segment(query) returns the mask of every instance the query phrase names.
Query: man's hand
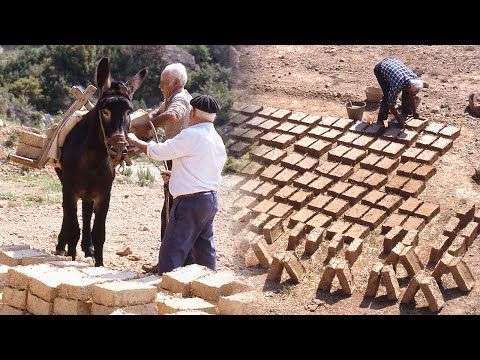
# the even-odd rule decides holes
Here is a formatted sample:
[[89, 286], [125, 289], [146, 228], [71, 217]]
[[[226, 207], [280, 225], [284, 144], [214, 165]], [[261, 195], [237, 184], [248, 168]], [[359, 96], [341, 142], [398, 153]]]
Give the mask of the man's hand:
[[161, 172], [161, 175], [164, 182], [166, 184], [168, 183], [171, 175], [171, 171], [165, 171]]
[[153, 130], [152, 129], [150, 122], [145, 122], [143, 123], [135, 124], [135, 126], [132, 126], [130, 130], [131, 131], [140, 139], [146, 141], [150, 139], [151, 137], [150, 135]]
[[127, 140], [129, 144], [129, 145], [133, 146], [137, 146], [138, 142], [139, 144], [139, 139], [137, 137], [134, 133], [128, 133], [127, 136]]

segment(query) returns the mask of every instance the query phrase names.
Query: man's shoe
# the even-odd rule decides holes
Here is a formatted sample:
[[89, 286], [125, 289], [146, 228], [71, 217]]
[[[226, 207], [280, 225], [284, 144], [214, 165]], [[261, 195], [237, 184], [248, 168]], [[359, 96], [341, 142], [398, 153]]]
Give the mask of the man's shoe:
[[151, 273], [158, 273], [158, 263], [154, 265], [152, 265], [146, 264], [142, 265], [142, 269], [146, 272]]

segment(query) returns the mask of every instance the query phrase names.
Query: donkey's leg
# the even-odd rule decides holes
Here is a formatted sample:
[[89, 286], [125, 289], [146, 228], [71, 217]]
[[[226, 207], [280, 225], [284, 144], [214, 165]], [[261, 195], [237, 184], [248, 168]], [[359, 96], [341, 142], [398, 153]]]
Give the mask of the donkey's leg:
[[94, 252], [95, 266], [103, 266], [103, 248], [105, 240], [105, 225], [107, 213], [108, 213], [110, 197], [110, 190], [108, 190], [107, 194], [102, 198], [95, 202], [94, 210], [95, 216], [93, 228], [92, 233], [92, 240], [94, 248]]
[[93, 212], [93, 208], [94, 204], [93, 200], [86, 200], [86, 199], [82, 201], [82, 215], [83, 221], [82, 232], [82, 236], [81, 247], [85, 254], [85, 257], [93, 257], [94, 251], [92, 242], [91, 229], [91, 220]]
[[56, 248], [56, 254], [64, 254], [66, 245], [68, 244], [68, 254], [74, 261], [76, 256], [76, 245], [80, 236], [80, 230], [77, 215], [77, 199], [73, 192], [63, 187], [63, 218], [61, 230], [58, 238], [58, 242]]

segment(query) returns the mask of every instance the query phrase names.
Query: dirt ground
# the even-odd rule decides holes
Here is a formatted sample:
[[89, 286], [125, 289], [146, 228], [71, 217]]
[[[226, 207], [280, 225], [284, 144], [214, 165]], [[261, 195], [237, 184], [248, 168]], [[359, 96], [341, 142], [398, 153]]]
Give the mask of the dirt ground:
[[[420, 199], [440, 204], [441, 211], [420, 234], [419, 255], [422, 262], [426, 263], [431, 242], [442, 232], [444, 221], [466, 201], [474, 201], [480, 207], [479, 186], [471, 178], [474, 166], [480, 165], [479, 136], [479, 120], [465, 112], [470, 92], [478, 87], [480, 46], [266, 46], [240, 46], [240, 70], [234, 73], [235, 95], [237, 101], [265, 105], [313, 114], [346, 117], [345, 102], [352, 99], [364, 99], [366, 86], [377, 85], [372, 68], [381, 59], [388, 56], [399, 58], [416, 71], [430, 86], [421, 93], [420, 115], [428, 119], [461, 127], [461, 135], [450, 150], [435, 163], [437, 174], [427, 182], [426, 190], [421, 193]], [[356, 289], [350, 298], [342, 294], [335, 279], [331, 294], [316, 291], [326, 256], [326, 245], [322, 244], [313, 257], [302, 259], [307, 269], [307, 274], [300, 284], [294, 285], [285, 274], [280, 283], [266, 282], [266, 269], [258, 267], [245, 268], [244, 254], [248, 247], [246, 223], [235, 223], [230, 220], [236, 211], [233, 203], [240, 195], [238, 188], [243, 178], [234, 174], [226, 174], [219, 195], [219, 209], [215, 225], [219, 269], [228, 268], [245, 277], [259, 294], [255, 314], [431, 314], [421, 293], [416, 298], [416, 305], [402, 306], [386, 299], [384, 287], [374, 300], [363, 298], [370, 269], [380, 256], [382, 245], [377, 229], [367, 238], [362, 254], [352, 268]], [[56, 176], [51, 168], [24, 172], [19, 166], [9, 163], [6, 157], [13, 150], [4, 145], [10, 134], [19, 130], [8, 122], [0, 131], [0, 244], [26, 243], [36, 248], [54, 250], [62, 219], [61, 197], [58, 193], [46, 198], [41, 187], [22, 180], [31, 174]], [[105, 266], [123, 270], [141, 271], [141, 264], [155, 262], [158, 255], [160, 227], [160, 215], [163, 199], [161, 179], [151, 187], [140, 187], [129, 177], [117, 176], [113, 187], [111, 204], [107, 219], [107, 238], [104, 251]], [[442, 277], [443, 291], [446, 303], [440, 314], [480, 314], [480, 291], [478, 283], [469, 294], [464, 294], [454, 288], [452, 275]], [[477, 238], [464, 257], [476, 280], [480, 278], [480, 246]], [[115, 251], [126, 245], [132, 249], [132, 257], [115, 256]], [[375, 120], [378, 109], [373, 108], [364, 113], [364, 119]], [[400, 286], [404, 289], [409, 281], [406, 276], [400, 279]], [[287, 239], [283, 238], [275, 243], [279, 247], [284, 246]], [[78, 244], [78, 255], [83, 257]], [[135, 166], [147, 166], [145, 162]]]

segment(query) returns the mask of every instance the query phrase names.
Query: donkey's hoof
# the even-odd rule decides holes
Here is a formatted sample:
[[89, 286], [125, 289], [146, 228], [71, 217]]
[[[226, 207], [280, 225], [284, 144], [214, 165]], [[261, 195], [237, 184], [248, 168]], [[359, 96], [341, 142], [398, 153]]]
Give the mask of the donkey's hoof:
[[90, 258], [88, 257], [93, 258], [94, 256], [94, 248], [95, 247], [91, 246], [86, 250], [84, 250], [85, 258]]
[[68, 253], [64, 250], [56, 250], [52, 252], [54, 254], [52, 255], [61, 256], [66, 256], [66, 253]]

